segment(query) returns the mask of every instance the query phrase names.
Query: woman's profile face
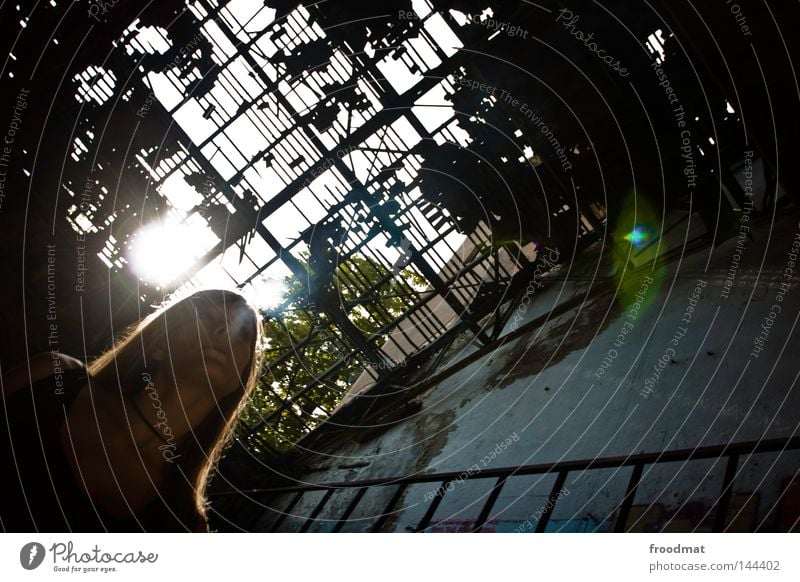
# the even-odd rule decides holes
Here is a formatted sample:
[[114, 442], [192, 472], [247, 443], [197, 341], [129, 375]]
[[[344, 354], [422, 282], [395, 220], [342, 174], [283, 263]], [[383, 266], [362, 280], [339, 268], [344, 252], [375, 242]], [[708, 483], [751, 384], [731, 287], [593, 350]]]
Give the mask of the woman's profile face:
[[237, 389], [241, 389], [242, 375], [252, 358], [256, 321], [251, 308], [243, 301], [235, 297], [213, 294], [190, 298], [183, 312], [178, 338], [170, 337], [171, 353], [176, 375], [180, 383], [191, 382], [211, 387], [218, 401]]

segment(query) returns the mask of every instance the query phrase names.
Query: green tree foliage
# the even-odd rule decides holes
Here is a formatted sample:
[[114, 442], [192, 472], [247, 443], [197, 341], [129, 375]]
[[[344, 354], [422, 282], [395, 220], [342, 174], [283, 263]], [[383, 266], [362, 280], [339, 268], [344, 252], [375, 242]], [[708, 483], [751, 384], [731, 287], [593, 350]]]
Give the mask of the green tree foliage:
[[292, 450], [295, 443], [312, 428], [326, 419], [370, 362], [331, 321], [319, 306], [324, 297], [344, 313], [373, 347], [380, 348], [392, 322], [408, 310], [428, 288], [424, 279], [407, 267], [397, 275], [372, 259], [362, 256], [354, 256], [328, 269], [330, 274], [319, 275], [326, 270], [313, 260], [305, 262], [310, 274], [307, 282], [288, 275], [284, 281], [286, 302], [278, 312], [263, 311], [264, 365], [258, 386], [239, 427], [239, 436], [254, 453], [283, 453]]

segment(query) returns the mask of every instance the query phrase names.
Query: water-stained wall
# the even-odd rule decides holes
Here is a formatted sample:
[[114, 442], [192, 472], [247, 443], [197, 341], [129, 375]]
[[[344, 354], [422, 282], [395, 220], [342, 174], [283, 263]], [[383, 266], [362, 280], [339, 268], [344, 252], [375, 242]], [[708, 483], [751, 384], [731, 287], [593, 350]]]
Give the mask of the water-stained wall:
[[[333, 456], [319, 456], [304, 481], [315, 483], [457, 471], [465, 476], [452, 482], [433, 520], [433, 531], [469, 530], [495, 480], [471, 478], [490, 468], [628, 455], [791, 436], [797, 427], [800, 396], [794, 385], [797, 371], [791, 344], [800, 306], [797, 277], [792, 257], [800, 240], [800, 225], [795, 215], [762, 222], [752, 233], [753, 239], [735, 237], [715, 248], [706, 247], [639, 274], [611, 278], [608, 290], [588, 295], [586, 301], [466, 367], [422, 395], [420, 410], [406, 421], [338, 447]], [[661, 528], [683, 530], [707, 528], [722, 484], [724, 461], [700, 460], [645, 467], [629, 522], [633, 529]], [[569, 474], [547, 530], [586, 531], [608, 529], [629, 479], [630, 467]], [[738, 519], [731, 528], [774, 527], [780, 494], [799, 465], [797, 452], [743, 456], [734, 480], [731, 509]], [[564, 264], [516, 310], [505, 331], [553, 311], [554, 307], [586, 292], [597, 269], [596, 285], [609, 275], [619, 259], [600, 244], [578, 262]], [[547, 502], [556, 475], [513, 477], [507, 482], [484, 529], [490, 531], [532, 531]], [[429, 505], [438, 484], [410, 485], [384, 529], [395, 531], [412, 530]], [[388, 486], [369, 489], [343, 531], [366, 531], [395, 489]], [[336, 491], [311, 529], [330, 530], [355, 493], [355, 489]], [[282, 522], [281, 530], [297, 530], [323, 494], [307, 493]], [[260, 527], [269, 528], [289, 496], [274, 503], [277, 513], [265, 515]]]

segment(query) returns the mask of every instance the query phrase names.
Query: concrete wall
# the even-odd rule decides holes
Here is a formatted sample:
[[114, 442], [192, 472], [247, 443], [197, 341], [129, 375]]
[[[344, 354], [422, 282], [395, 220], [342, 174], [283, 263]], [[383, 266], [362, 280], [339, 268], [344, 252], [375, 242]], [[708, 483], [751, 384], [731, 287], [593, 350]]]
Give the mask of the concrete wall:
[[[422, 396], [422, 410], [410, 420], [388, 428], [367, 442], [350, 441], [331, 456], [323, 456], [303, 480], [315, 483], [499, 467], [652, 452], [794, 435], [800, 418], [800, 389], [794, 385], [800, 367], [795, 326], [800, 308], [800, 262], [789, 280], [783, 277], [792, 242], [800, 233], [797, 216], [778, 216], [774, 225], [764, 224], [753, 230], [754, 240], [733, 238], [717, 248], [706, 248], [653, 271], [647, 278], [625, 276], [626, 290], [599, 295], [453, 375]], [[720, 491], [723, 462], [694, 461], [646, 468], [635, 502], [636, 529], [645, 529], [668, 521], [673, 529], [706, 529], [711, 516], [706, 514]], [[587, 471], [569, 476], [548, 529], [566, 531], [606, 530], [630, 476], [630, 468]], [[772, 523], [779, 490], [800, 466], [800, 454], [760, 454], [742, 459], [733, 487], [742, 528]], [[547, 288], [539, 288], [507, 326], [524, 324], [588, 288], [592, 272], [612, 277], [614, 260], [608, 249], [597, 248], [572, 265], [564, 265]], [[498, 531], [532, 530], [554, 481], [555, 476], [511, 478], [502, 492], [486, 529]], [[464, 529], [476, 518], [494, 479], [456, 482], [434, 517], [437, 532]], [[409, 486], [388, 529], [407, 532], [423, 516], [435, 485]], [[390, 498], [394, 486], [370, 489], [343, 531], [365, 531]], [[282, 531], [296, 530], [313, 508], [322, 494], [307, 494], [282, 524]], [[335, 519], [342, 513], [354, 491], [337, 491], [319, 518]], [[260, 527], [267, 529], [277, 514], [266, 514]], [[334, 524], [322, 522], [311, 530], [328, 530]], [[278, 511], [288, 502], [288, 497], [274, 504]], [[744, 247], [736, 268], [737, 244]]]

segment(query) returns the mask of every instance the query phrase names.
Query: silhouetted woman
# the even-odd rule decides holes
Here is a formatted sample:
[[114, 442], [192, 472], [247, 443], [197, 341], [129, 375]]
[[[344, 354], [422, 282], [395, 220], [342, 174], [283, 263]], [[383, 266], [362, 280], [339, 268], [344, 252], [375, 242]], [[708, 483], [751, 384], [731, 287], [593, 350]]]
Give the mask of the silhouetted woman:
[[258, 313], [238, 293], [210, 289], [170, 303], [136, 324], [121, 340], [87, 367], [74, 358], [54, 353], [43, 354], [3, 378], [0, 423], [0, 457], [4, 480], [0, 495], [0, 528], [6, 531], [207, 531], [206, 483], [257, 380], [259, 364], [260, 324]]

